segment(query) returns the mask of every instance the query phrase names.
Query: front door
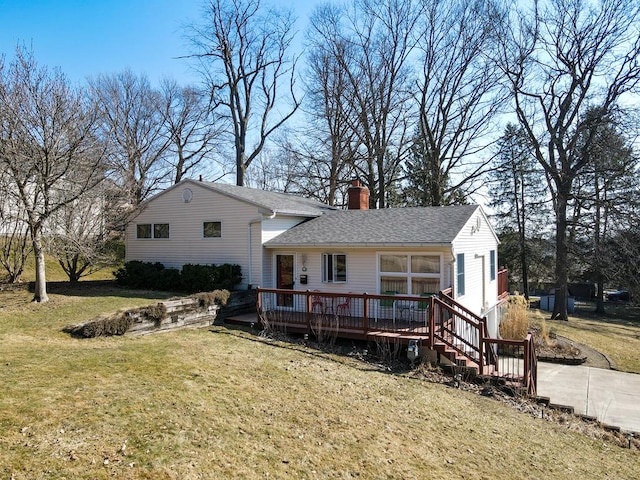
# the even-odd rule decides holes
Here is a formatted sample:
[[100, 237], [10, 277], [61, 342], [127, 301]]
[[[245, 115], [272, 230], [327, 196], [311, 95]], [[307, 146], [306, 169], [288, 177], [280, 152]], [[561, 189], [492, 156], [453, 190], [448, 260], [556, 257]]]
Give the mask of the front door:
[[[294, 260], [295, 258], [293, 254], [278, 254], [276, 257], [276, 289], [287, 289], [292, 290], [294, 287]], [[278, 294], [277, 299], [277, 305], [281, 307], [293, 307], [293, 295], [283, 294]]]

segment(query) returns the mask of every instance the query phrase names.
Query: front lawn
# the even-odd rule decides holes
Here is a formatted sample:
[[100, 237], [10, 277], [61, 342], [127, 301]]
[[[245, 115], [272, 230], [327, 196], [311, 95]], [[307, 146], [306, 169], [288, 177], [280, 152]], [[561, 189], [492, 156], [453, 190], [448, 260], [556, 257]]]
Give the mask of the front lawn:
[[[606, 355], [615, 363], [618, 370], [640, 374], [640, 311], [640, 307], [620, 302], [620, 303], [606, 303], [606, 316], [593, 314], [594, 306], [590, 305], [580, 305], [575, 314], [571, 314], [568, 322], [560, 321], [544, 320], [551, 331], [580, 343], [588, 345]], [[541, 319], [549, 317], [549, 312], [544, 312], [533, 310], [534, 322], [539, 324]]]
[[468, 392], [388, 373], [350, 358], [331, 355], [299, 345], [264, 340], [241, 330], [219, 326], [136, 337], [118, 337], [78, 340], [61, 332], [61, 327], [122, 308], [152, 303], [163, 294], [110, 289], [89, 295], [83, 290], [52, 293], [49, 304], [30, 304], [28, 292], [0, 293], [0, 479], [92, 479], [349, 478], [430, 479], [595, 478], [640, 478], [640, 453], [582, 435], [556, 424], [518, 412], [498, 402]]

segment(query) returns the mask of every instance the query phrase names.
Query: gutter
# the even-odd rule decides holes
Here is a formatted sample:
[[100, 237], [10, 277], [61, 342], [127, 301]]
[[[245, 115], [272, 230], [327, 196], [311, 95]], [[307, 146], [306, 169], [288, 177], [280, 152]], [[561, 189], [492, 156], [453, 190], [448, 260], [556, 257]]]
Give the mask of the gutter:
[[267, 242], [264, 247], [271, 248], [389, 248], [428, 247], [442, 248], [451, 247], [451, 243], [368, 243], [316, 243], [312, 244], [308, 243], [273, 243]]

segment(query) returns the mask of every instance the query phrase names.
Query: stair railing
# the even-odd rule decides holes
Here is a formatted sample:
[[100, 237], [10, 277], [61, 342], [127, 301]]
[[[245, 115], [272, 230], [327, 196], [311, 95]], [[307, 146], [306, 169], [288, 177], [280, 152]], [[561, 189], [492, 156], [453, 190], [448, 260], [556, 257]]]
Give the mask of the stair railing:
[[430, 323], [430, 332], [433, 338], [432, 345], [436, 342], [440, 342], [460, 355], [477, 364], [479, 369], [479, 373], [483, 373], [486, 362], [484, 350], [486, 324], [484, 319], [458, 303], [451, 297], [440, 291], [439, 296], [433, 298], [432, 318]]

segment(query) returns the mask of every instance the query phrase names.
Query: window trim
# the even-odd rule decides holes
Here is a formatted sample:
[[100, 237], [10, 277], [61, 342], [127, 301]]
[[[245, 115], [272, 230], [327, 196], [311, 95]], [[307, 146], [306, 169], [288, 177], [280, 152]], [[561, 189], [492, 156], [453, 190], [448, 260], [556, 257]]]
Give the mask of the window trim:
[[[153, 226], [153, 238], [156, 239], [163, 239], [165, 240], [170, 239], [170, 224], [168, 223], [154, 223]], [[162, 226], [166, 226], [167, 234], [166, 236], [156, 236], [156, 227]]]
[[465, 253], [458, 253], [456, 256], [456, 274], [457, 292], [457, 296], [465, 296]]
[[[170, 227], [170, 223], [166, 222], [160, 222], [156, 223], [136, 223], [136, 240], [169, 240], [171, 237], [170, 231], [171, 231]], [[156, 227], [162, 225], [167, 225], [167, 237], [161, 236], [163, 237], [156, 236]], [[139, 235], [139, 226], [149, 226], [149, 236], [141, 237]]]
[[[330, 253], [326, 252], [322, 253], [321, 264], [322, 277], [321, 279], [322, 283], [348, 283], [348, 268], [347, 255], [344, 253]], [[335, 279], [338, 277], [338, 272], [337, 267], [338, 261], [337, 257], [344, 257], [344, 280]], [[331, 275], [329, 275], [329, 263], [331, 264]], [[329, 258], [332, 260], [329, 262]]]
[[[442, 289], [443, 276], [444, 272], [443, 255], [441, 252], [421, 252], [417, 251], [403, 252], [392, 251], [386, 252], [377, 252], [377, 288], [379, 294], [385, 293], [380, 291], [380, 280], [382, 276], [401, 278], [406, 279], [407, 293], [402, 295], [416, 296], [416, 294], [411, 293], [413, 289], [413, 278], [422, 279], [437, 279], [439, 284], [438, 291]], [[424, 273], [412, 272], [411, 267], [411, 257], [421, 257], [419, 256], [436, 257], [439, 259], [439, 273]], [[381, 258], [386, 255], [394, 255], [406, 257], [406, 272], [386, 272], [381, 269]]]
[[[207, 220], [202, 222], [202, 238], [208, 240], [213, 239], [217, 239], [222, 238], [223, 235], [222, 230], [222, 221], [216, 220]], [[206, 223], [211, 223], [213, 224], [218, 223], [220, 226], [219, 230], [220, 234], [217, 236], [206, 236], [205, 233], [205, 224], [208, 224]]]
[[[153, 239], [153, 224], [149, 223], [136, 223], [136, 239]], [[140, 228], [143, 227], [148, 227], [148, 236], [140, 236]]]

